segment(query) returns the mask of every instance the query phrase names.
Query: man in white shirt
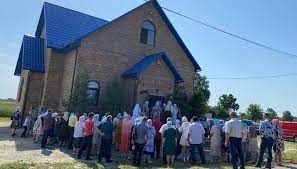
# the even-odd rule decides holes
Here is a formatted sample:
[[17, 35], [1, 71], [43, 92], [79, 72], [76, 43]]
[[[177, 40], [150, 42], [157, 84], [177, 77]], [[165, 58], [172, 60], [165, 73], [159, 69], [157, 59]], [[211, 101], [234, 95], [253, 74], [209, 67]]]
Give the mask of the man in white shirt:
[[237, 169], [237, 160], [238, 156], [240, 160], [240, 169], [244, 169], [244, 158], [242, 148], [242, 139], [244, 131], [244, 128], [242, 122], [239, 120], [236, 112], [231, 112], [230, 115], [231, 120], [227, 121], [225, 125], [225, 146], [228, 147], [229, 145], [231, 155], [231, 161], [233, 168], [233, 169]]
[[205, 158], [203, 142], [203, 137], [205, 133], [205, 131], [203, 127], [203, 125], [198, 123], [198, 119], [195, 115], [192, 119], [193, 121], [194, 122], [190, 125], [188, 135], [188, 140], [190, 144], [191, 154], [191, 159], [193, 164], [197, 163], [196, 162], [196, 155], [195, 157], [196, 148], [198, 148], [199, 153], [202, 164], [205, 164]]

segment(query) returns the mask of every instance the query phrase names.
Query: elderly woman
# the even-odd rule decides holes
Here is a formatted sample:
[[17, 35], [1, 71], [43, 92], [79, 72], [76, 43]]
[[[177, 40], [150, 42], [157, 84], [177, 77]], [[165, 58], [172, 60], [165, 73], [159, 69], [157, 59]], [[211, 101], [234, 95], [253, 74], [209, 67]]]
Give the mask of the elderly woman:
[[21, 114], [20, 109], [21, 108], [17, 107], [15, 112], [13, 114], [11, 118], [12, 121], [11, 126], [12, 130], [12, 134], [10, 134], [14, 137], [16, 134], [16, 129], [20, 128], [21, 124]]
[[58, 131], [57, 132], [58, 137], [59, 139], [59, 143], [60, 141], [59, 145], [63, 147], [65, 146], [68, 139], [68, 113], [64, 113], [64, 115], [61, 114], [57, 120], [57, 123], [56, 123]]
[[134, 119], [138, 118], [141, 113], [141, 109], [139, 105], [140, 104], [136, 104], [133, 110], [133, 115], [132, 113], [133, 118], [136, 118]]
[[189, 161], [189, 146], [190, 146], [187, 140], [188, 134], [190, 123], [187, 118], [187, 117], [183, 116], [185, 117], [182, 117], [182, 124], [180, 128], [178, 129], [181, 134], [182, 132], [181, 138], [179, 143], [182, 147], [183, 160], [184, 162], [185, 163]]
[[113, 120], [113, 124], [115, 128], [115, 137], [114, 144], [115, 142], [116, 151], [119, 151], [119, 147], [121, 143], [121, 136], [122, 124], [122, 120], [123, 118], [119, 112], [116, 117]]
[[154, 138], [156, 134], [156, 132], [151, 119], [148, 119], [147, 124], [148, 127], [147, 130], [146, 143], [144, 149], [145, 161], [149, 163], [150, 164], [152, 163], [151, 158], [151, 157], [154, 153]]
[[177, 140], [177, 135], [176, 130], [171, 121], [167, 121], [166, 126], [166, 128], [163, 134], [163, 138], [162, 143], [163, 141], [164, 152], [166, 156], [167, 166], [167, 167], [172, 168], [173, 166], [174, 161], [175, 157], [175, 151]]
[[275, 154], [275, 162], [276, 162], [278, 166], [282, 166], [281, 161], [282, 163], [282, 153], [284, 150], [284, 142], [283, 133], [284, 131], [278, 120], [279, 119], [273, 119], [272, 122], [275, 126], [275, 143], [273, 147]]
[[99, 118], [101, 117], [97, 114], [95, 114], [93, 118], [94, 128], [93, 132], [92, 145], [92, 151], [95, 156], [98, 152], [97, 149], [98, 151], [98, 147], [100, 147], [100, 137], [99, 133], [97, 129], [100, 124], [101, 123]]
[[83, 139], [83, 132], [85, 125], [85, 117], [83, 116], [82, 115], [76, 123], [74, 127], [73, 138], [74, 138], [73, 143], [73, 155], [76, 156], [78, 154], [79, 150], [81, 147]]
[[130, 144], [130, 134], [132, 131], [133, 122], [132, 121], [131, 116], [124, 112], [124, 119], [122, 124], [121, 139], [121, 143], [119, 148], [121, 153], [123, 153], [125, 158], [129, 159], [130, 157], [130, 152], [129, 148]]
[[211, 154], [213, 158], [213, 162], [219, 162], [219, 161], [221, 154], [221, 140], [222, 140], [221, 136], [221, 132], [220, 121], [218, 119], [214, 119], [213, 121], [214, 125], [211, 128], [210, 133], [211, 137], [210, 154]]
[[40, 137], [42, 133], [42, 123], [40, 115], [35, 122], [34, 125], [33, 130], [34, 138], [34, 142], [37, 143], [39, 142]]

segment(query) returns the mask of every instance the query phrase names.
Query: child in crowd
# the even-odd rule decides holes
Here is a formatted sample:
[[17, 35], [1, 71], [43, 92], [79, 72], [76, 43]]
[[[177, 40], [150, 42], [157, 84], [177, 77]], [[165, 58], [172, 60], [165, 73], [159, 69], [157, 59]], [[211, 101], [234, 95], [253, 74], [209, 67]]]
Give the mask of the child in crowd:
[[37, 143], [39, 142], [40, 135], [42, 134], [42, 127], [41, 129], [42, 125], [41, 117], [39, 116], [35, 122], [34, 125], [33, 130], [34, 138], [34, 142]]

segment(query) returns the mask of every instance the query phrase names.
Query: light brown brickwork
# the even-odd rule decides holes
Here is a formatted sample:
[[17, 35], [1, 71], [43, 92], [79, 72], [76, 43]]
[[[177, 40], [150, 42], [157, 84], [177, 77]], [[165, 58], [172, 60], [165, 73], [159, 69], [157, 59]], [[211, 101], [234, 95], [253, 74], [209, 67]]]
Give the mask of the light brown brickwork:
[[[121, 77], [122, 73], [142, 59], [145, 56], [161, 52], [165, 52], [183, 79], [185, 88], [188, 95], [192, 94], [193, 88], [193, 83], [194, 67], [187, 56], [174, 37], [157, 11], [152, 3], [146, 3], [109, 23], [99, 30], [91, 34], [83, 39], [80, 47], [65, 54], [57, 52], [47, 49], [46, 54], [45, 73], [43, 74], [44, 82], [43, 92], [41, 101], [41, 105], [59, 110], [63, 110], [62, 102], [69, 98], [73, 81], [73, 73], [86, 70], [91, 80], [97, 80], [100, 84], [99, 108], [102, 98], [105, 94], [105, 88], [109, 81], [115, 78], [124, 80]], [[136, 81], [131, 79], [125, 79], [125, 83], [130, 85], [128, 99], [132, 102], [142, 102], [145, 98], [139, 91], [146, 90], [150, 92], [155, 92], [158, 88], [161, 95], [167, 95], [173, 92], [174, 86], [174, 77], [162, 60], [153, 64], [140, 74], [138, 84], [137, 91], [135, 91], [136, 87]], [[156, 27], [155, 45], [153, 46], [140, 43], [141, 24], [147, 20], [151, 21]], [[76, 69], [74, 66], [77, 51]], [[136, 100], [132, 98], [135, 94]], [[133, 91], [137, 92], [136, 95]]]

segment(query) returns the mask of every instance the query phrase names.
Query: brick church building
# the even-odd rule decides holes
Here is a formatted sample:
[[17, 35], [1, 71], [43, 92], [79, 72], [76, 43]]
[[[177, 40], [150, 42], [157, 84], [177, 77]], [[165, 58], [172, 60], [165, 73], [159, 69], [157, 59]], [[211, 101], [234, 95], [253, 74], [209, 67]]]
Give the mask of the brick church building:
[[89, 94], [95, 99], [94, 104], [98, 109], [105, 94], [105, 88], [109, 81], [116, 78], [129, 84], [129, 100], [131, 104], [140, 103], [155, 97], [163, 97], [173, 93], [175, 86], [182, 85], [189, 96], [193, 91], [193, 84], [194, 72], [200, 71], [200, 67], [182, 40], [156, 0], [151, 0], [112, 21], [108, 21], [62, 7], [46, 2], [44, 3], [36, 30], [35, 35], [24, 35], [14, 74], [20, 77], [17, 99], [17, 105], [20, 106], [23, 112], [28, 112], [31, 106], [38, 107], [52, 108], [57, 111], [63, 111], [63, 102], [68, 99], [73, 89], [73, 84], [77, 74], [83, 70], [87, 72], [89, 77]]

